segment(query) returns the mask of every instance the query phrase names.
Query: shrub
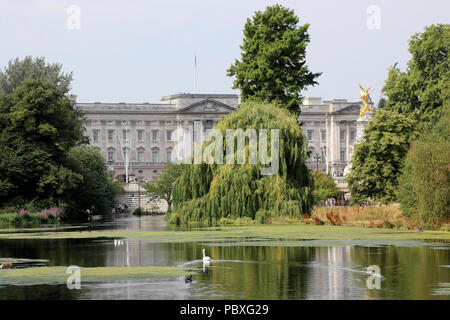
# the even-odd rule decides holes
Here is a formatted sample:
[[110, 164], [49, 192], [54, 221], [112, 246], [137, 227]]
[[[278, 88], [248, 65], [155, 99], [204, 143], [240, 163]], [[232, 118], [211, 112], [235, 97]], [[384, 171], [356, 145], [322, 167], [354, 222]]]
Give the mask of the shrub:
[[259, 223], [263, 224], [266, 223], [270, 223], [272, 216], [271, 218], [271, 213], [268, 211], [263, 209], [259, 209], [261, 210], [258, 210], [255, 216], [255, 220]]
[[421, 225], [435, 228], [448, 221], [450, 217], [450, 194], [449, 190], [450, 180], [450, 108], [447, 108], [445, 113], [437, 125], [427, 132], [422, 135], [417, 141], [413, 142], [405, 160], [405, 168], [399, 180], [400, 184], [398, 195], [402, 210], [409, 216], [418, 218]]

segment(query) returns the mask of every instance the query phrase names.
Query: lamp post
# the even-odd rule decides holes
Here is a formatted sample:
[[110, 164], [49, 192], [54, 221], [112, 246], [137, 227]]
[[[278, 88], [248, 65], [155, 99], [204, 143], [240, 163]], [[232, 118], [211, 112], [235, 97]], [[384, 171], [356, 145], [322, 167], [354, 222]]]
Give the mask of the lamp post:
[[316, 159], [317, 168], [316, 171], [320, 170], [319, 169], [319, 160], [320, 158], [318, 154], [316, 153], [317, 154], [313, 157]]

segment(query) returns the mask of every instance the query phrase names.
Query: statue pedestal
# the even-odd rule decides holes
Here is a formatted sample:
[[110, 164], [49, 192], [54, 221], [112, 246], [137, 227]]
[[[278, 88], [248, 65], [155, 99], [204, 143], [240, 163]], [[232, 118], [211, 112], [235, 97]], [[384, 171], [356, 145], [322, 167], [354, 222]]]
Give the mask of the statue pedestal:
[[[364, 134], [364, 132], [367, 127], [369, 122], [372, 118], [373, 117], [371, 113], [367, 112], [364, 116], [365, 117], [359, 117], [356, 121], [356, 144], [360, 143]], [[351, 170], [352, 165], [351, 163], [352, 155], [353, 157], [354, 145], [351, 149], [349, 156], [349, 160], [348, 164], [344, 169], [344, 176], [347, 176]]]
[[368, 123], [372, 118], [372, 117], [371, 113], [367, 112], [364, 116], [365, 117], [359, 117], [357, 121], [356, 122], [356, 143], [359, 143], [361, 140], [363, 136], [364, 132], [367, 127]]

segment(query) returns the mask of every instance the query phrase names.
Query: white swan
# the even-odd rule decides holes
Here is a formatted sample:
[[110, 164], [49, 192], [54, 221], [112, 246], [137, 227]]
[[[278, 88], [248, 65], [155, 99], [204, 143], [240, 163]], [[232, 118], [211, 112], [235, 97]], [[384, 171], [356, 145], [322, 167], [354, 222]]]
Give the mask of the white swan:
[[208, 262], [212, 260], [209, 256], [205, 256], [205, 249], [201, 250], [203, 251], [203, 262]]

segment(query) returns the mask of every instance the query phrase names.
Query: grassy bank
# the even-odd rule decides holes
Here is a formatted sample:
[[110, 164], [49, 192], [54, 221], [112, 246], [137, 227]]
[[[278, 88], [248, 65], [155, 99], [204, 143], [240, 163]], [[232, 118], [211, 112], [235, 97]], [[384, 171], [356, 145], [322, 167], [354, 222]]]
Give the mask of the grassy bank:
[[[411, 230], [421, 227], [425, 229], [418, 219], [406, 216], [401, 212], [399, 205], [392, 204], [392, 205], [369, 206], [363, 207], [359, 206], [339, 207], [318, 207], [314, 209], [311, 218], [306, 220], [307, 223], [316, 224], [325, 224], [351, 226], [377, 228], [391, 228]], [[450, 231], [450, 224], [448, 223], [437, 227], [441, 230]]]

